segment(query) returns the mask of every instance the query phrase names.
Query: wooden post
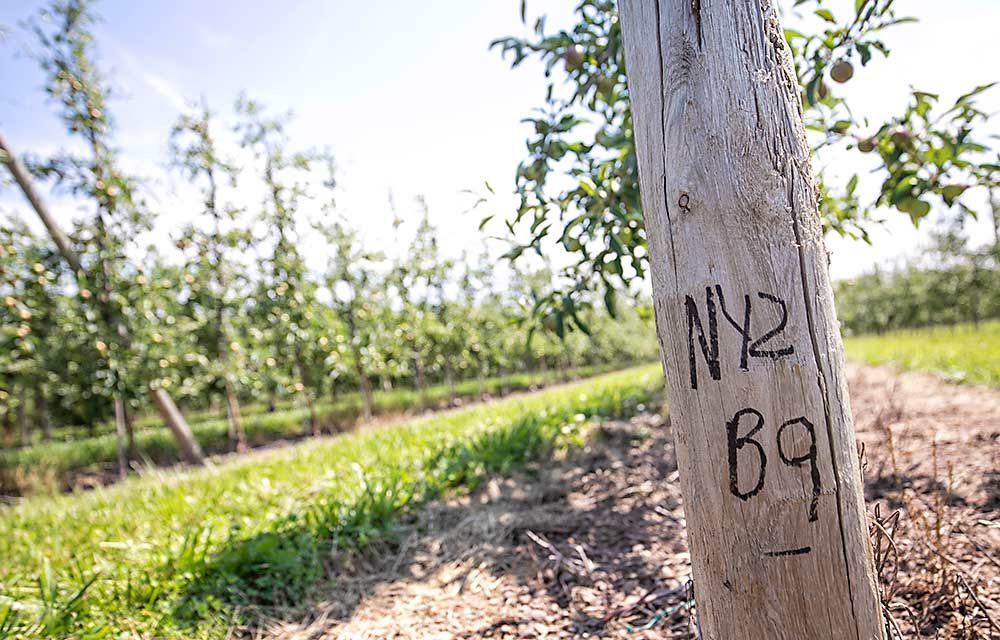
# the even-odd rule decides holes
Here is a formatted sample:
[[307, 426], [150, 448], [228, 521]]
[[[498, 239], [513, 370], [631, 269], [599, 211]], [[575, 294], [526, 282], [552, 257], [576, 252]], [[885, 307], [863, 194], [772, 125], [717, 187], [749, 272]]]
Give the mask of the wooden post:
[[229, 441], [233, 451], [240, 453], [246, 452], [248, 448], [247, 442], [238, 400], [234, 387], [227, 377], [225, 381], [224, 389], [227, 413], [227, 421]]
[[31, 443], [30, 422], [27, 407], [28, 399], [27, 388], [26, 384], [21, 386], [18, 396], [18, 403], [17, 418], [19, 431], [20, 443], [22, 447], [28, 447]]
[[704, 638], [715, 640], [869, 640], [886, 638], [870, 549], [857, 451], [814, 185], [802, 122], [799, 87], [772, 0], [619, 0], [653, 284], [653, 297], [681, 477], [699, 619]]
[[126, 445], [127, 435], [125, 408], [124, 399], [120, 391], [116, 391], [113, 400], [115, 416], [116, 436], [116, 449], [118, 466], [119, 478], [124, 480], [128, 474], [129, 464]]
[[179, 410], [165, 390], [161, 388], [150, 386], [150, 393], [156, 407], [166, 425], [172, 432], [178, 445], [181, 458], [188, 463], [199, 465], [204, 464], [205, 460], [202, 450]]

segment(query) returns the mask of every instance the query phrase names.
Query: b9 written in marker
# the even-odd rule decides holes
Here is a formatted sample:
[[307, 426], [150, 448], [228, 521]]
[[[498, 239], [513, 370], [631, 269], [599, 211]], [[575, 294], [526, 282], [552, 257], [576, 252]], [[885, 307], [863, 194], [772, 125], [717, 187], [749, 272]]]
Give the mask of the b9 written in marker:
[[[739, 410], [726, 424], [728, 459], [728, 476], [730, 493], [741, 500], [748, 501], [759, 493], [765, 485], [768, 460], [764, 447], [758, 438], [765, 425], [764, 416], [755, 409], [749, 407]], [[815, 522], [818, 518], [818, 499], [821, 492], [821, 483], [818, 462], [816, 434], [814, 425], [805, 417], [801, 416], [783, 422], [778, 429], [776, 435], [779, 458], [784, 465], [795, 468], [808, 465], [811, 479], [811, 498], [808, 510], [808, 521]], [[758, 474], [751, 487], [746, 490], [740, 489], [747, 486], [744, 478], [741, 478], [741, 452], [745, 463], [746, 450], [757, 457]], [[808, 446], [798, 452], [793, 442], [796, 433], [808, 435]]]

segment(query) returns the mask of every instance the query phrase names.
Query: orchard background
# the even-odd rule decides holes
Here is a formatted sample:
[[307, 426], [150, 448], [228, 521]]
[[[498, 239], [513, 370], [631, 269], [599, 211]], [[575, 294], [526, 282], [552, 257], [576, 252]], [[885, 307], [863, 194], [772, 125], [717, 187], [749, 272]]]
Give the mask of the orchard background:
[[[574, 455], [613, 450], [655, 475], [614, 479], [632, 487], [662, 482], [671, 472], [646, 462], [664, 433], [634, 426], [667, 410], [651, 362], [658, 358], [628, 89], [616, 3], [609, 0], [417, 7], [171, 3], [53, 0], [0, 8], [4, 85], [0, 114], [0, 491], [0, 530], [13, 558], [0, 569], [0, 637], [213, 636], [293, 633], [288, 625], [360, 625], [371, 634], [388, 616], [357, 617], [375, 592], [367, 587], [330, 605], [330, 587], [384, 550], [388, 585], [411, 549], [401, 531], [450, 501], [514, 478], [551, 490], [538, 462], [554, 455], [583, 493], [610, 479]], [[878, 462], [867, 498], [884, 501], [872, 524], [882, 559], [883, 597], [897, 636], [994, 638], [1000, 586], [995, 568], [1000, 354], [1000, 162], [996, 146], [995, 7], [983, 0], [959, 8], [885, 0], [784, 0], [777, 3], [798, 79], [840, 319], [860, 403], [855, 418], [869, 457]], [[637, 539], [678, 571], [630, 583], [603, 541], [578, 542], [586, 516], [563, 513], [569, 532], [560, 543], [539, 526], [489, 531], [515, 555], [534, 548], [542, 587], [594, 579], [595, 566], [609, 567], [604, 609], [571, 629], [578, 593], [547, 591], [561, 609], [542, 622], [571, 636], [586, 632], [626, 633], [642, 624], [663, 637], [679, 637], [695, 616], [679, 554], [654, 532]], [[910, 410], [905, 389], [922, 385], [939, 404]], [[936, 432], [909, 419], [958, 416]], [[683, 540], [683, 513], [672, 502], [673, 521], [672, 539]], [[897, 441], [900, 432], [933, 453], [921, 457]], [[672, 599], [635, 605], [643, 590]], [[465, 562], [440, 551], [439, 565]]]

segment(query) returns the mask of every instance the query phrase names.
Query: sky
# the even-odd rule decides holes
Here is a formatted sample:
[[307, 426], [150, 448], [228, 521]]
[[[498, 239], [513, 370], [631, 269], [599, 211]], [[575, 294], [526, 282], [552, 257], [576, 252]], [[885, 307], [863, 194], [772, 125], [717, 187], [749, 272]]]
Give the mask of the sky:
[[[359, 229], [368, 248], [394, 253], [390, 191], [400, 216], [412, 226], [419, 216], [415, 195], [425, 195], [446, 252], [478, 254], [484, 240], [478, 226], [483, 211], [468, 211], [487, 181], [498, 191], [490, 212], [514, 208], [513, 181], [528, 130], [521, 120], [543, 101], [546, 82], [538, 65], [528, 64], [513, 71], [487, 44], [497, 36], [525, 34], [516, 0], [428, 0], [424, 2], [300, 0], [278, 3], [271, 0], [161, 1], [102, 0], [95, 5], [104, 18], [96, 30], [99, 60], [119, 93], [112, 106], [125, 169], [148, 178], [160, 217], [150, 241], [164, 244], [197, 211], [198, 193], [167, 167], [166, 139], [170, 126], [187, 104], [203, 96], [224, 121], [232, 121], [232, 103], [241, 91], [276, 111], [294, 111], [289, 131], [293, 148], [328, 148], [336, 157], [340, 173], [338, 209]], [[886, 36], [893, 56], [858, 72], [843, 89], [857, 113], [877, 119], [903, 110], [911, 86], [951, 99], [976, 85], [998, 79], [1000, 3], [995, 0], [904, 0], [897, 10], [920, 17], [920, 24], [901, 26]], [[41, 89], [43, 76], [28, 53], [34, 40], [19, 24], [46, 3], [31, 0], [0, 0], [0, 127], [15, 149], [45, 154], [66, 144], [59, 120]], [[891, 224], [874, 232], [874, 246], [830, 237], [832, 276], [847, 277], [918, 252], [928, 230], [916, 231], [904, 216], [890, 213]], [[528, 1], [528, 16], [547, 13], [551, 25], [568, 24], [575, 0]], [[53, 196], [55, 214], [67, 224], [79, 213], [73, 201]], [[856, 161], [833, 157], [827, 170], [844, 179], [858, 169]], [[0, 190], [0, 210], [26, 211], [18, 193]], [[316, 241], [306, 247], [313, 264], [323, 264], [322, 247]], [[977, 242], [989, 237], [985, 219], [969, 229]], [[989, 111], [1000, 109], [1000, 87], [982, 101]], [[851, 0], [836, 0], [829, 5], [841, 13], [854, 5]]]

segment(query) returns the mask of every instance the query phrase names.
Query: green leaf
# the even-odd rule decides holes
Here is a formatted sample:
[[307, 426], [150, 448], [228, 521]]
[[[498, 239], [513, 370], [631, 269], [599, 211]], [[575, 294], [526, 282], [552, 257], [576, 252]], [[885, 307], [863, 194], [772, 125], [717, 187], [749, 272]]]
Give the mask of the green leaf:
[[960, 185], [953, 184], [942, 187], [941, 194], [946, 203], [951, 206], [957, 198], [961, 196], [967, 188], [965, 185]]
[[522, 255], [524, 248], [520, 246], [517, 246], [512, 248], [500, 257], [503, 261], [504, 260], [514, 261]]
[[869, 44], [857, 42], [859, 43], [855, 43], [855, 48], [858, 52], [860, 56], [862, 66], [867, 65], [870, 60], [872, 56]]
[[896, 205], [899, 210], [909, 215], [914, 226], [918, 226], [920, 220], [930, 212], [931, 208], [930, 204], [923, 200], [911, 197], [904, 197]]
[[853, 195], [856, 189], [858, 182], [858, 174], [853, 174], [849, 181], [846, 188], [846, 192], [848, 196]]
[[853, 123], [852, 121], [848, 120], [838, 120], [829, 128], [833, 131], [838, 133], [842, 133], [848, 130]]
[[995, 81], [990, 83], [978, 86], [968, 93], [962, 95], [955, 101], [955, 105], [958, 106], [968, 102], [970, 98], [972, 98], [996, 85]]
[[820, 76], [816, 75], [806, 84], [806, 100], [808, 105], [811, 106], [815, 105], [817, 101], [817, 90], [820, 79]]
[[606, 310], [612, 318], [617, 318], [617, 314], [616, 291], [610, 286], [606, 286], [603, 300]]
[[830, 23], [837, 23], [831, 11], [825, 8], [823, 9], [817, 9], [814, 13], [821, 18]]

